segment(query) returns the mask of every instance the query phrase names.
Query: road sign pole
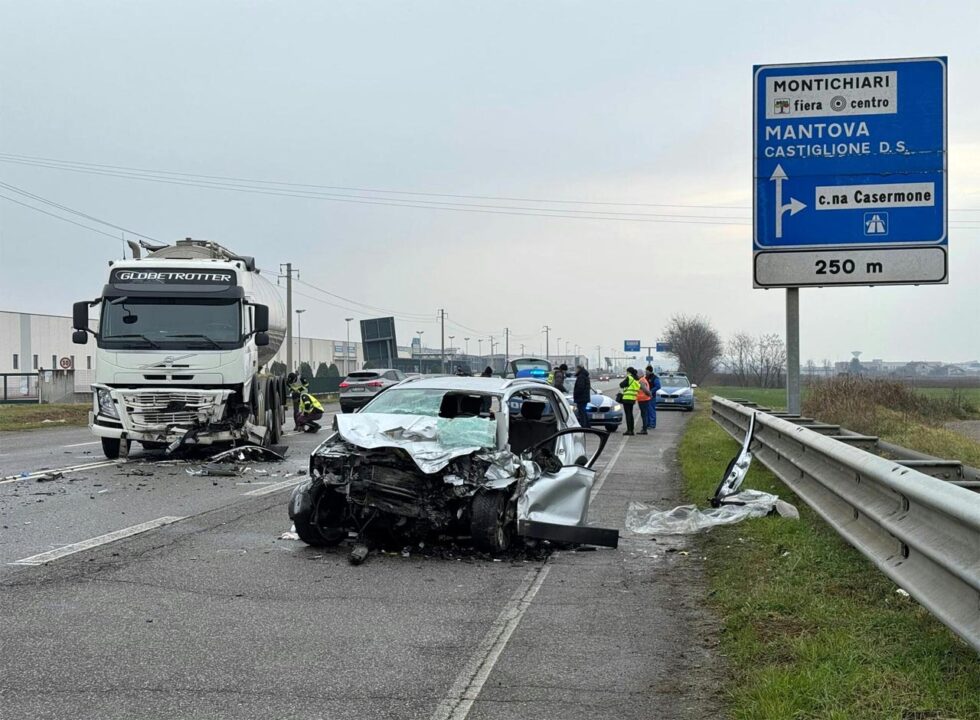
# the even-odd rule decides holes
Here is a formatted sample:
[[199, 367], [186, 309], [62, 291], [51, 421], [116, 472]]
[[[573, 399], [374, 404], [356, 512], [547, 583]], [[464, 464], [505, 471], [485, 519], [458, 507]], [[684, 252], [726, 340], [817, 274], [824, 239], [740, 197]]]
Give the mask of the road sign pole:
[[786, 288], [786, 347], [787, 351], [786, 360], [787, 365], [786, 388], [786, 403], [787, 411], [792, 414], [801, 414], [800, 360], [799, 343], [799, 288]]

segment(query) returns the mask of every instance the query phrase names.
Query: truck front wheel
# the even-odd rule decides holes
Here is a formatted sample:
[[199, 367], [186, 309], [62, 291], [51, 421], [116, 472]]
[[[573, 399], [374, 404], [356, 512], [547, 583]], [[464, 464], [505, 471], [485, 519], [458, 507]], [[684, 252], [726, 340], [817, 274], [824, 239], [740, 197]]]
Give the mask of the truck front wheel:
[[119, 458], [120, 453], [120, 448], [121, 442], [119, 438], [113, 438], [101, 437], [101, 443], [104, 455], [108, 459], [114, 460]]

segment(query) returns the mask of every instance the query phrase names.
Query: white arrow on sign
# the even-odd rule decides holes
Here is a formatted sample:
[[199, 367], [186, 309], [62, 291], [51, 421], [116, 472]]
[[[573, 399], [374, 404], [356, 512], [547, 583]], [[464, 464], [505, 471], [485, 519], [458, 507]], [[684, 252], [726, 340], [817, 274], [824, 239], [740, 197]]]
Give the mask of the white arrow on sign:
[[789, 178], [778, 163], [769, 180], [775, 182], [776, 203], [775, 201], [776, 211], [775, 238], [782, 238], [782, 218], [783, 214], [789, 211], [791, 216], [807, 207], [803, 202], [791, 197], [789, 203], [784, 205], [782, 202], [782, 183]]

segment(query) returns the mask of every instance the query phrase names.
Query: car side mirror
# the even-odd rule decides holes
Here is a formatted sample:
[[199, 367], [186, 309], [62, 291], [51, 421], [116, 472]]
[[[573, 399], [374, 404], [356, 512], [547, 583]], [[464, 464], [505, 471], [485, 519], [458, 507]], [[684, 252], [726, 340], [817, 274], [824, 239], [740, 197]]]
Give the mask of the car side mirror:
[[[267, 305], [259, 304], [253, 305], [254, 311], [254, 331], [257, 333], [267, 333], [269, 329], [269, 309]], [[267, 345], [269, 340], [267, 340], [263, 345]]]
[[255, 338], [255, 346], [260, 347], [268, 346], [270, 341], [268, 333], [264, 331], [260, 331], [255, 333], [254, 340]]
[[72, 334], [72, 340], [74, 344], [87, 344], [88, 340], [88, 334], [86, 330], [74, 330]]
[[89, 303], [86, 301], [80, 301], [73, 304], [73, 328], [77, 330], [84, 331], [88, 330], [88, 315]]

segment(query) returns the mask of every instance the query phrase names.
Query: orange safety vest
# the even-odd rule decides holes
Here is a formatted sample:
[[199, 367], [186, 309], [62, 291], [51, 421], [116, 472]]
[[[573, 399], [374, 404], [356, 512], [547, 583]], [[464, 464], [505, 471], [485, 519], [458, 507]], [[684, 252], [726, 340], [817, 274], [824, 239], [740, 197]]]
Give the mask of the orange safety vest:
[[637, 402], [649, 402], [652, 398], [649, 383], [644, 376], [639, 377], [640, 389], [637, 393]]

